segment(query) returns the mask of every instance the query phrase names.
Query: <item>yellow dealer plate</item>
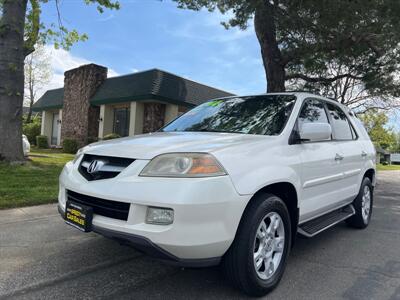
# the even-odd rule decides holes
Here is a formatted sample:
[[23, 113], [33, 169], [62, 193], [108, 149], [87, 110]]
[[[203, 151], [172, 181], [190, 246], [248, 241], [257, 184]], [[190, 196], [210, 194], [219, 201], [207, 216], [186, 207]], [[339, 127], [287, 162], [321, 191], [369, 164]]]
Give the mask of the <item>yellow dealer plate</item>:
[[93, 214], [93, 208], [73, 201], [68, 200], [66, 204], [65, 217], [65, 222], [70, 225], [82, 231], [87, 232], [91, 231]]

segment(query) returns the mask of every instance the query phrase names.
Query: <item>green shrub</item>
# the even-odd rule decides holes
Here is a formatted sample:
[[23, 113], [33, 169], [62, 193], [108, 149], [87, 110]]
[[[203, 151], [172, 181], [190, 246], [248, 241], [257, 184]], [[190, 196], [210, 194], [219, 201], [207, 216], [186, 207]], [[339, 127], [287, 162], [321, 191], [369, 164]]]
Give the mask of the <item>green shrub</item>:
[[121, 136], [115, 133], [110, 133], [112, 134], [108, 134], [103, 137], [103, 140], [109, 140], [114, 139], [122, 137]]
[[78, 142], [74, 139], [69, 138], [65, 138], [63, 141], [63, 152], [68, 153], [75, 154], [77, 152], [78, 148]]
[[36, 137], [40, 135], [41, 131], [41, 123], [37, 121], [33, 121], [32, 123], [24, 124], [23, 127], [23, 134], [27, 136], [28, 139], [31, 144], [36, 145]]
[[38, 148], [48, 148], [48, 140], [47, 136], [42, 135], [38, 135], [37, 137], [36, 135], [36, 144]]

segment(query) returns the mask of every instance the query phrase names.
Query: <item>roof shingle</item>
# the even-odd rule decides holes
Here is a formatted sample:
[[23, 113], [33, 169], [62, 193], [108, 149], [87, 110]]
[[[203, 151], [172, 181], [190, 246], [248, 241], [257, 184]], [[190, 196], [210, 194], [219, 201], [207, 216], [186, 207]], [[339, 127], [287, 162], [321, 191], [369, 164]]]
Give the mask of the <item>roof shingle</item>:
[[49, 90], [45, 92], [45, 93], [39, 100], [35, 102], [33, 106], [33, 110], [38, 111], [52, 109], [57, 109], [62, 108], [63, 104], [63, 102], [64, 88], [59, 88], [57, 89]]
[[[106, 79], [90, 100], [91, 104], [96, 105], [111, 103], [126, 102], [153, 99], [189, 106], [194, 106], [202, 103], [210, 99], [231, 96], [233, 94], [180, 77], [171, 73], [156, 69], [150, 70]], [[34, 110], [42, 110], [52, 108], [62, 107], [63, 99], [63, 88], [59, 89], [47, 91], [34, 105]]]

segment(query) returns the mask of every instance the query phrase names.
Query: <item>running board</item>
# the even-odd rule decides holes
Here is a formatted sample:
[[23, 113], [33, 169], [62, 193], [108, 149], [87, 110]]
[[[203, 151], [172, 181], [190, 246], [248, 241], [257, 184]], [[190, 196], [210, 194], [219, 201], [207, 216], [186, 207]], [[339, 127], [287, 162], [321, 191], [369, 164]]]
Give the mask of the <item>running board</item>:
[[346, 206], [311, 220], [305, 223], [301, 224], [298, 228], [298, 233], [306, 237], [312, 237], [325, 230], [350, 217], [355, 214], [355, 210], [352, 204]]

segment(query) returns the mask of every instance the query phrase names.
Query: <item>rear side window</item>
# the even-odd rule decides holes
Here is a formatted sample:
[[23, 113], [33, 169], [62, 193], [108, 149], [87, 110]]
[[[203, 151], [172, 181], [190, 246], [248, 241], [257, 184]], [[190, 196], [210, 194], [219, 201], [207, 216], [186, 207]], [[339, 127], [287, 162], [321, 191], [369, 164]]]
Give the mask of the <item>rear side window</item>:
[[344, 112], [337, 106], [330, 103], [327, 103], [327, 108], [329, 113], [331, 117], [331, 125], [333, 130], [334, 136], [335, 139], [340, 140], [351, 140], [356, 138], [356, 135], [349, 122]]
[[300, 126], [305, 123], [329, 123], [324, 107], [324, 103], [320, 101], [316, 100], [307, 100], [303, 106], [299, 116], [299, 124]]

